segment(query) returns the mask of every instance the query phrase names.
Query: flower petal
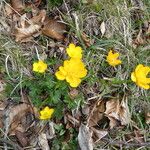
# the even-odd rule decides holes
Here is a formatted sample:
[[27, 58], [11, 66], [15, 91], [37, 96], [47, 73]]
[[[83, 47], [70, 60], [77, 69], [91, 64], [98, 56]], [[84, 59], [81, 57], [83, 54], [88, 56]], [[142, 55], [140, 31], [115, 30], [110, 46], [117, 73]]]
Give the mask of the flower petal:
[[144, 66], [144, 72], [147, 77], [148, 73], [150, 73], [150, 67], [146, 66], [145, 68]]
[[54, 109], [53, 108], [49, 108], [47, 105], [43, 110], [40, 111], [40, 119], [44, 120], [45, 119], [50, 119], [53, 113], [54, 113]]
[[114, 66], [121, 64], [123, 62], [121, 60], [117, 59], [119, 57], [119, 53], [113, 53], [113, 52], [111, 49], [108, 53], [108, 57], [107, 55], [106, 60], [109, 64], [109, 65]]
[[135, 71], [136, 75], [144, 66], [141, 64], [140, 64], [136, 67]]
[[145, 89], [149, 89], [150, 87], [148, 84], [139, 83], [138, 85], [141, 87]]
[[59, 69], [61, 73], [65, 76], [67, 75], [67, 73], [62, 65], [61, 67], [60, 65]]
[[69, 49], [75, 49], [75, 44], [71, 43], [69, 45]]
[[38, 63], [36, 61], [33, 65], [33, 71], [37, 72], [38, 70]]
[[81, 83], [81, 79], [79, 78], [74, 78], [70, 76], [68, 76], [67, 75], [66, 80], [70, 85], [72, 87], [76, 87]]
[[65, 80], [66, 77], [63, 75], [61, 71], [57, 71], [55, 74], [55, 76], [56, 76], [58, 80]]
[[134, 72], [131, 73], [131, 78], [133, 82], [136, 82], [136, 77]]

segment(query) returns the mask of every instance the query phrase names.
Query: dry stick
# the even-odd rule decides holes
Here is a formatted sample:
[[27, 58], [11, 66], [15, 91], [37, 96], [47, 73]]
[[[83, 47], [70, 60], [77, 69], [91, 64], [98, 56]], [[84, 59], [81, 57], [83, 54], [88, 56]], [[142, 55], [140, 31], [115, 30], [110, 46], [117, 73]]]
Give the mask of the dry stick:
[[14, 149], [15, 150], [22, 150], [24, 149], [20, 147], [20, 146], [9, 140], [3, 139], [0, 138], [0, 142], [11, 145]]

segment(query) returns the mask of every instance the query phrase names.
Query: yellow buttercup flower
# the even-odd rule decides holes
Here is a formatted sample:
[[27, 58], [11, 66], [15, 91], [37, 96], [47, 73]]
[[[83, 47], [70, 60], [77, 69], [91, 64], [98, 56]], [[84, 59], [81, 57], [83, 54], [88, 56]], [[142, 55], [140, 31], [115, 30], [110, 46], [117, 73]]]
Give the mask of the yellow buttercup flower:
[[107, 57], [107, 63], [108, 61], [109, 65], [114, 66], [118, 65], [122, 63], [122, 61], [118, 59], [119, 55], [119, 53], [114, 53], [112, 52], [114, 51], [110, 50]]
[[51, 119], [53, 112], [54, 114], [54, 109], [53, 108], [49, 108], [47, 105], [43, 110], [40, 111], [40, 119], [42, 120]]
[[76, 58], [81, 59], [82, 57], [82, 48], [78, 46], [75, 46], [75, 45], [71, 43], [67, 49], [66, 50], [68, 55], [72, 58]]
[[87, 75], [87, 71], [82, 60], [78, 59], [71, 58], [70, 60], [65, 60], [63, 66], [60, 66], [59, 68], [59, 72], [58, 70], [55, 74], [57, 78], [57, 79], [61, 80], [65, 80], [69, 83], [71, 87], [77, 87], [81, 82], [81, 78], [85, 77]]
[[139, 86], [145, 89], [150, 89], [150, 78], [147, 78], [147, 76], [150, 72], [150, 67], [142, 65], [143, 64], [139, 64], [136, 68], [134, 72], [131, 73], [131, 78], [133, 82], [134, 82]]
[[47, 68], [47, 64], [45, 63], [41, 60], [37, 61], [39, 62], [34, 62], [33, 67], [33, 71], [41, 73], [44, 73], [45, 72]]

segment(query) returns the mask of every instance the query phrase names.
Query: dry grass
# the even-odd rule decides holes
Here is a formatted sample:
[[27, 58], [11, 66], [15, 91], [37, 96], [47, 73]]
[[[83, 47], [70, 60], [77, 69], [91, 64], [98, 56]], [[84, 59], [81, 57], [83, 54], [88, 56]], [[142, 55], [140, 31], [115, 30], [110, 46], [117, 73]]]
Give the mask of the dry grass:
[[[143, 131], [145, 141], [149, 142], [149, 127], [144, 120], [144, 113], [149, 109], [150, 103], [150, 92], [139, 88], [135, 84], [130, 81], [130, 75], [137, 64], [141, 63], [150, 66], [150, 51], [147, 49], [148, 43], [141, 45], [134, 49], [131, 42], [135, 39], [138, 33], [142, 29], [144, 33], [146, 27], [146, 23], [150, 18], [149, 12], [150, 8], [150, 2], [147, 0], [138, 1], [134, 0], [126, 1], [128, 0], [113, 0], [115, 1], [107, 0], [103, 0], [90, 4], [84, 4], [67, 1], [64, 0], [63, 6], [58, 7], [54, 7], [50, 14], [53, 16], [57, 14], [68, 26], [70, 29], [66, 38], [70, 40], [65, 43], [56, 42], [46, 37], [41, 36], [32, 43], [26, 44], [17, 44], [9, 33], [8, 19], [4, 17], [0, 12], [0, 71], [8, 79], [8, 83], [13, 82], [13, 90], [6, 96], [18, 100], [20, 95], [13, 95], [15, 91], [19, 86], [21, 90], [22, 88], [23, 77], [32, 75], [31, 68], [32, 62], [37, 56], [36, 48], [40, 56], [44, 55], [51, 43], [55, 45], [63, 45], [67, 46], [70, 42], [76, 43], [84, 48], [84, 61], [88, 69], [88, 75], [85, 80], [83, 85], [79, 88], [84, 94], [86, 100], [85, 103], [86, 103], [100, 99], [108, 99], [114, 97], [127, 97], [132, 118], [138, 128]], [[133, 129], [133, 125], [129, 125], [128, 127], [115, 133], [111, 130], [108, 137], [105, 141], [98, 144], [96, 149], [123, 149], [122, 145], [127, 149], [133, 149], [134, 145], [126, 145], [123, 144], [117, 145], [120, 141], [126, 142], [125, 137], [127, 133], [131, 133]], [[110, 67], [105, 61], [109, 49], [113, 49], [116, 51], [120, 52], [123, 64], [115, 68]], [[87, 48], [81, 35], [83, 32], [87, 35], [92, 44]], [[100, 25], [104, 20], [106, 27], [106, 34], [102, 37], [100, 29]], [[148, 145], [135, 145], [138, 149], [148, 149]], [[50, 54], [57, 56], [58, 52]], [[2, 10], [2, 1], [0, 7]]]

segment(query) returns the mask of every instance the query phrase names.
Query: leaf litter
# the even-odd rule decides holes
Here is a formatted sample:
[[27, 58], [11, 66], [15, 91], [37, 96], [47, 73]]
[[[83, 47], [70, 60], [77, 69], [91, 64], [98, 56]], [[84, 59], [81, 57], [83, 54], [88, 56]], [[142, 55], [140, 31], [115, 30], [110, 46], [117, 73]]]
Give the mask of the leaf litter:
[[[5, 7], [5, 12], [4, 14], [10, 18], [12, 18], [12, 20], [10, 19], [13, 24], [13, 27], [11, 32], [14, 34], [16, 42], [26, 42], [31, 41], [36, 37], [42, 34], [54, 39], [59, 40], [64, 40], [64, 34], [66, 31], [66, 25], [59, 20], [48, 18], [50, 17], [46, 16], [46, 11], [44, 10], [40, 10], [36, 7], [42, 2], [40, 1], [36, 1], [38, 2], [34, 4], [36, 5], [30, 5], [28, 4], [28, 6], [31, 10], [32, 11], [28, 13], [24, 12], [24, 11], [27, 6], [27, 4], [24, 3], [20, 0], [12, 0], [9, 6], [6, 2]], [[9, 16], [13, 15], [12, 16], [12, 17]]]
[[[92, 102], [88, 102], [83, 109], [74, 115], [70, 112], [64, 114], [66, 118], [66, 128], [74, 127], [78, 129], [78, 142], [81, 150], [90, 150], [94, 149], [94, 144], [103, 140], [106, 140], [108, 135], [110, 134], [113, 129], [123, 128], [131, 123], [131, 118], [128, 106], [128, 102], [127, 99], [115, 99], [98, 100], [94, 103]], [[8, 101], [10, 100], [1, 101], [0, 106], [0, 126], [5, 132], [6, 136], [15, 136], [16, 137], [15, 141], [19, 142], [22, 147], [26, 147], [29, 145], [33, 145], [33, 147], [40, 148], [44, 150], [49, 150], [49, 140], [52, 140], [55, 136], [54, 122], [49, 122], [48, 126], [39, 122], [37, 118], [38, 118], [38, 114], [36, 108], [34, 108], [27, 97], [23, 96], [24, 97], [19, 104], [13, 104]], [[59, 20], [49, 18], [46, 14], [46, 11], [37, 9], [41, 2], [40, 0], [36, 0], [35, 5], [31, 3], [25, 4], [18, 0], [11, 0], [11, 5], [5, 5], [5, 10], [6, 16], [12, 15], [12, 21], [15, 27], [11, 29], [15, 38], [16, 42], [25, 42], [32, 41], [36, 37], [42, 34], [54, 39], [59, 40], [64, 40], [65, 38], [64, 34], [66, 31], [66, 25]], [[131, 133], [125, 136], [129, 141], [132, 139], [139, 143], [144, 143], [144, 135], [138, 128]], [[134, 42], [135, 48], [140, 45], [145, 44], [145, 39], [143, 39], [143, 32], [140, 30]], [[93, 43], [84, 32], [81, 36], [87, 47], [91, 46]], [[102, 22], [99, 28], [101, 32], [102, 36], [104, 36], [106, 31], [106, 26], [105, 22]], [[72, 99], [78, 95], [78, 91], [76, 89], [72, 89], [69, 93]], [[148, 125], [150, 118], [149, 112], [145, 114], [145, 120]], [[27, 6], [31, 8], [31, 14], [24, 12], [24, 11]], [[4, 85], [0, 82], [0, 93], [4, 90]], [[82, 112], [85, 116], [84, 121], [82, 119]], [[149, 27], [146, 32], [146, 34], [149, 34]]]

